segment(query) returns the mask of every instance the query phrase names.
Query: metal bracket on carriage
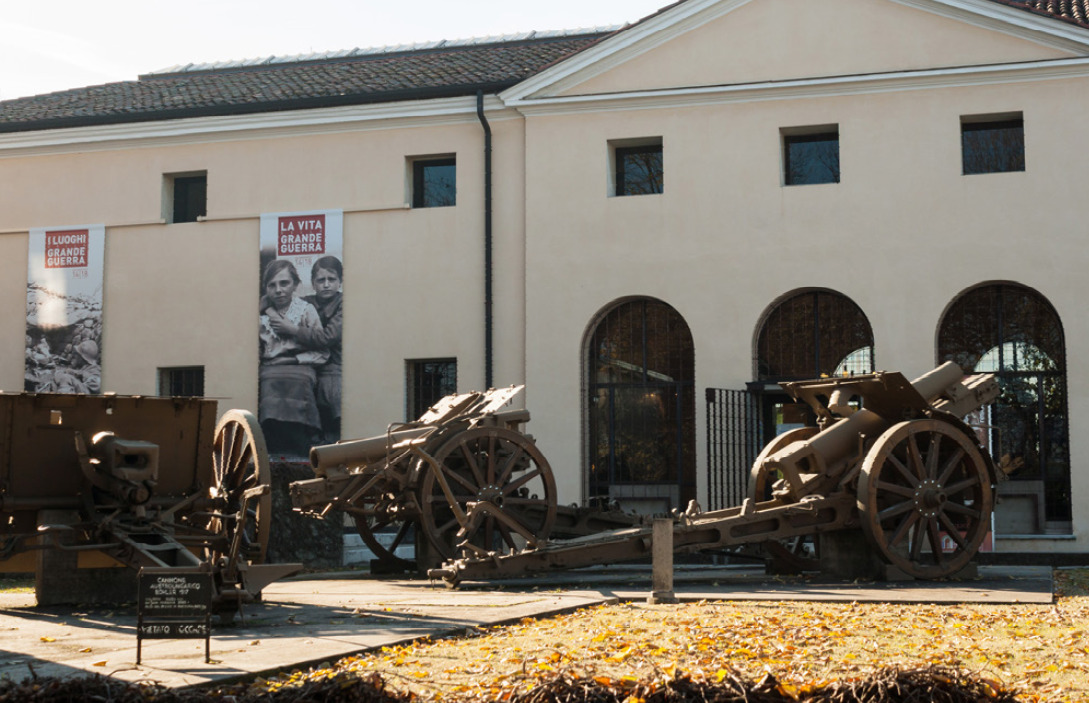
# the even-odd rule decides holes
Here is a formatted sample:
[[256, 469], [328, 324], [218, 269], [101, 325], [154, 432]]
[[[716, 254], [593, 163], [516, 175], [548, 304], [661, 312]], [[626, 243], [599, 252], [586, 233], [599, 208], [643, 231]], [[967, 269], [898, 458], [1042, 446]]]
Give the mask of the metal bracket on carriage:
[[[29, 537], [24, 535], [11, 535], [0, 539], [0, 560], [5, 560], [17, 553], [24, 550], [44, 546], [36, 536]], [[31, 539], [35, 539], [35, 546], [31, 547], [24, 546], [26, 542]]]
[[672, 516], [675, 522], [687, 525], [699, 520], [703, 511], [697, 500], [690, 500], [684, 512], [679, 512], [676, 508], [672, 512]]
[[807, 495], [802, 497], [796, 502], [788, 505], [783, 512], [784, 516], [811, 514], [817, 514], [823, 506], [826, 496], [820, 495]]

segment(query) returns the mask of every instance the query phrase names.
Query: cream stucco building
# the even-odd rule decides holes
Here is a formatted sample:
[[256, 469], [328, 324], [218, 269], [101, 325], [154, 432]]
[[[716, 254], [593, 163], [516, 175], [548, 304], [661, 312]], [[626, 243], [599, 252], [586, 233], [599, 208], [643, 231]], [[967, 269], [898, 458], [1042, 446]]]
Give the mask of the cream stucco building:
[[[415, 412], [425, 376], [464, 390], [525, 383], [531, 431], [556, 474], [562, 504], [604, 497], [651, 511], [680, 506], [693, 497], [713, 507], [737, 500], [753, 447], [793, 421], [776, 382], [810, 375], [889, 369], [914, 377], [949, 359], [1002, 377], [1004, 401], [982, 418], [1003, 431], [990, 439], [1017, 464], [996, 512], [995, 550], [1028, 553], [1089, 553], [1089, 319], [1085, 314], [1089, 163], [1076, 144], [1089, 106], [1089, 29], [1084, 4], [990, 0], [683, 0], [631, 26], [247, 64], [184, 67], [134, 81], [0, 103], [0, 321], [0, 389], [24, 388], [27, 250], [31, 229], [101, 223], [106, 228], [101, 349], [101, 390], [126, 394], [166, 393], [173, 370], [199, 370], [204, 392], [226, 407], [256, 407], [258, 388], [259, 217], [264, 213], [343, 210], [344, 309], [342, 435], [369, 436]], [[200, 212], [189, 218], [173, 206], [193, 178]], [[456, 189], [427, 179], [456, 174]]]

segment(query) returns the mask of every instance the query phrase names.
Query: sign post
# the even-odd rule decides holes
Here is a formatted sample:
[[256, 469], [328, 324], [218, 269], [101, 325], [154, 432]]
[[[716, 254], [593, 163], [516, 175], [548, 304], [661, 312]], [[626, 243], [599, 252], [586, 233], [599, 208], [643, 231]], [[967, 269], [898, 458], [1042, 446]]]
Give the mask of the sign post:
[[213, 583], [212, 574], [207, 571], [169, 567], [145, 567], [140, 569], [138, 583], [137, 663], [141, 662], [142, 639], [205, 639], [205, 663], [210, 663], [210, 624]]

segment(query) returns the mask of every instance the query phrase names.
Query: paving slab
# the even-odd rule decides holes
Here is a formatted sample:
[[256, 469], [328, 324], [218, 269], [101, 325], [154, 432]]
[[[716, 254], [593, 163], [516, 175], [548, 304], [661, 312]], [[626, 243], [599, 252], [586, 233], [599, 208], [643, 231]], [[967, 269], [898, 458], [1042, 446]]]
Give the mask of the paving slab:
[[[1053, 602], [1053, 570], [1047, 566], [979, 566], [977, 575], [970, 578], [929, 581], [914, 580], [877, 582], [830, 580], [814, 574], [803, 577], [777, 577], [766, 575], [762, 569], [702, 567], [677, 570], [673, 592], [680, 601], [707, 600], [785, 600], [839, 602], [859, 602], [1041, 604]], [[646, 599], [650, 588], [651, 579], [650, 568], [636, 569], [629, 567], [552, 574], [535, 582], [538, 587], [564, 588], [572, 594], [586, 588], [591, 592], [626, 600]], [[461, 589], [525, 588], [525, 581], [462, 582]]]
[[[403, 579], [375, 579], [364, 574], [336, 573], [296, 577], [268, 585], [260, 602], [245, 607], [243, 620], [213, 628], [210, 644], [210, 663], [205, 661], [205, 640], [143, 640], [140, 666], [136, 664], [136, 605], [114, 607], [35, 607], [33, 594], [0, 594], [0, 676], [21, 680], [30, 675], [61, 676], [95, 673], [127, 681], [152, 681], [174, 687], [221, 683], [305, 667], [366, 651], [428, 637], [453, 636], [530, 617], [537, 618], [608, 602], [646, 599], [650, 589], [650, 570], [607, 568], [553, 575], [531, 581], [507, 581], [484, 584], [469, 583], [454, 591], [440, 583]], [[947, 603], [1051, 603], [1052, 571], [1046, 567], [981, 567], [979, 577], [966, 581], [866, 583], [774, 578], [752, 569], [720, 568], [678, 569], [673, 587], [680, 601], [717, 600], [881, 601]]]

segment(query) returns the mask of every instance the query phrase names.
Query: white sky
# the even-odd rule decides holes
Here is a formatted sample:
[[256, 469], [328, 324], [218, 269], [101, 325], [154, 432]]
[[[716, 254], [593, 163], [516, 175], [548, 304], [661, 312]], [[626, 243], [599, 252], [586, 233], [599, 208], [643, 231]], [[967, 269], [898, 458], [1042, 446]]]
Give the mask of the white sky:
[[181, 2], [161, 0], [0, 0], [0, 100], [111, 82], [136, 79], [138, 75], [181, 64], [211, 62], [456, 39], [541, 30], [569, 29], [622, 24], [640, 19], [670, 4], [673, 0], [185, 0]]

